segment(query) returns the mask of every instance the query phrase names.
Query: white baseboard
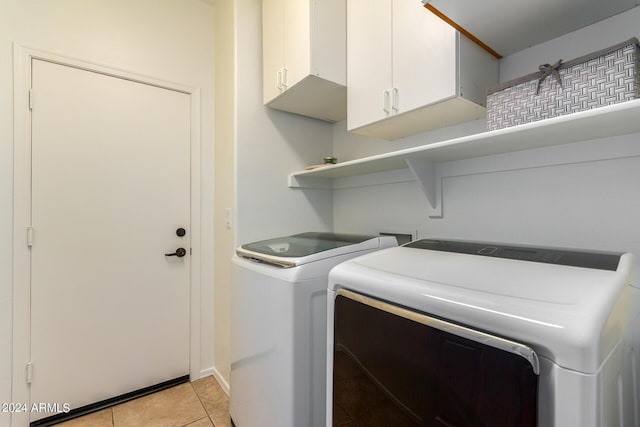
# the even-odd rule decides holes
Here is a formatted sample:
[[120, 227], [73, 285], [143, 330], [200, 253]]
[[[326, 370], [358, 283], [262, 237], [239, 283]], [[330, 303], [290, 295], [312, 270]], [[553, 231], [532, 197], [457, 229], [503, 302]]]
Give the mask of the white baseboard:
[[200, 377], [203, 378], [207, 376], [213, 376], [219, 384], [223, 391], [229, 396], [230, 394], [230, 387], [228, 383], [217, 370], [213, 367], [206, 369], [200, 371]]

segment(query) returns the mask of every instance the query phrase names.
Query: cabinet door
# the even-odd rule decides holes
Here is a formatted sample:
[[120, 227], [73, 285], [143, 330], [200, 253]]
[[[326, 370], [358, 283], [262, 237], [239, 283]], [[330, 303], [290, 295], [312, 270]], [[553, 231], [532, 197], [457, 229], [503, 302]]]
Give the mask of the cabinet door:
[[385, 112], [385, 91], [390, 91], [392, 82], [391, 67], [391, 49], [392, 45], [391, 22], [391, 0], [348, 0], [347, 5], [347, 83], [348, 105], [348, 129], [354, 129], [388, 117], [390, 113], [390, 104]]
[[263, 103], [266, 104], [281, 93], [279, 81], [279, 73], [284, 65], [284, 42], [285, 38], [284, 27], [284, 17], [283, 0], [263, 0], [262, 6], [263, 18]]
[[283, 65], [285, 74], [283, 77], [285, 85], [285, 90], [291, 87], [300, 81], [310, 73], [311, 39], [311, 19], [310, 0], [283, 0], [284, 32], [284, 60]]
[[457, 31], [439, 18], [424, 8], [418, 1], [396, 0], [393, 4], [393, 86], [397, 91], [395, 101], [399, 114], [455, 96], [458, 92], [457, 51]]

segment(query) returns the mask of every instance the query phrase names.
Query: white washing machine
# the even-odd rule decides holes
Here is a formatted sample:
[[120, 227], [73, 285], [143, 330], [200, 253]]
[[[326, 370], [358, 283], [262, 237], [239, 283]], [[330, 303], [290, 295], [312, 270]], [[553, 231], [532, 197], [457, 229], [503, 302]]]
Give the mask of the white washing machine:
[[304, 233], [242, 245], [233, 258], [233, 270], [231, 320], [231, 381], [230, 414], [236, 427], [320, 427], [325, 425], [326, 315], [328, 271], [334, 266], [351, 258], [396, 245], [396, 237], [378, 237], [325, 233]]
[[341, 264], [330, 272], [328, 297], [327, 426], [344, 425], [442, 426], [543, 427], [631, 427], [640, 425], [640, 290], [631, 285], [632, 255], [461, 241], [423, 240], [367, 255]]

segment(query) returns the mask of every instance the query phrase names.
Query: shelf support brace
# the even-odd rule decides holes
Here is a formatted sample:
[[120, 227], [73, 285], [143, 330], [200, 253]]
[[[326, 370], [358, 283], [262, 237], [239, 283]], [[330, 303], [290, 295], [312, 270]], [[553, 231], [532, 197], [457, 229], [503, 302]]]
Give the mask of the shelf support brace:
[[430, 205], [429, 213], [428, 214], [430, 218], [442, 218], [442, 178], [437, 171], [437, 166], [434, 162], [422, 160], [406, 158], [405, 160], [409, 169], [425, 195]]
[[332, 181], [331, 179], [315, 177], [297, 176], [294, 174], [290, 174], [288, 177], [288, 188], [315, 189], [319, 189], [328, 190], [332, 189]]

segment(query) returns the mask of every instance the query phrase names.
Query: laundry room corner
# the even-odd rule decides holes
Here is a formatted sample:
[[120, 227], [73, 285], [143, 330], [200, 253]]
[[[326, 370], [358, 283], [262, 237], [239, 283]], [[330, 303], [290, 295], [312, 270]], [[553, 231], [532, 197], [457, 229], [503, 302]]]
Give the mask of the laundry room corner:
[[307, 231], [333, 231], [333, 202], [331, 192], [327, 190], [308, 192], [292, 190], [287, 187], [287, 176], [291, 171], [322, 162], [323, 157], [332, 155], [332, 128], [329, 123], [271, 109], [262, 104], [262, 0], [234, 0], [216, 5], [217, 22], [224, 21], [223, 25], [217, 25], [216, 104], [216, 229], [215, 366], [216, 378], [228, 385], [231, 359], [230, 352], [230, 328], [231, 258], [237, 246], [261, 239]]
[[640, 0], [463, 1], [459, 0], [0, 0], [0, 427], [42, 427], [56, 424], [122, 426], [306, 427], [445, 424], [452, 426], [608, 427], [640, 424]]
[[[407, 170], [392, 174], [381, 172], [359, 177], [339, 178], [334, 180], [334, 227], [364, 233], [376, 232], [387, 228], [417, 233], [419, 238], [451, 238], [506, 242], [526, 242], [531, 244], [640, 253], [638, 218], [640, 214], [640, 199], [635, 187], [640, 167], [636, 146], [640, 136], [636, 133], [531, 150], [439, 163], [442, 189], [442, 218], [429, 218], [430, 205], [418, 183]], [[640, 7], [635, 7], [620, 14], [543, 43], [506, 56], [500, 60], [500, 81], [506, 81], [536, 70], [539, 64], [563, 58], [569, 59], [639, 35], [636, 24], [640, 16]], [[486, 131], [486, 120], [477, 120], [390, 141], [355, 135], [347, 131], [346, 122], [335, 123], [333, 131], [334, 150], [341, 161], [355, 160], [458, 138]], [[633, 277], [638, 281], [640, 266], [636, 259]]]
[[258, 0], [237, 0], [237, 77], [238, 84], [237, 89], [236, 190], [237, 236], [239, 244], [294, 232], [314, 230], [327, 231], [332, 229], [332, 206], [331, 193], [322, 191], [308, 193], [287, 188], [287, 176], [293, 170], [302, 169], [308, 165], [321, 163], [323, 158], [332, 154], [331, 124], [322, 121], [271, 109], [262, 104], [262, 2]]

